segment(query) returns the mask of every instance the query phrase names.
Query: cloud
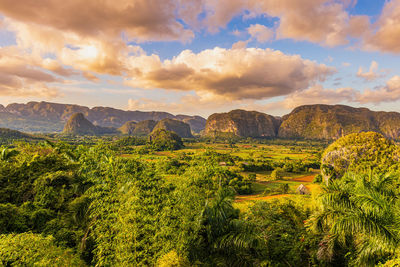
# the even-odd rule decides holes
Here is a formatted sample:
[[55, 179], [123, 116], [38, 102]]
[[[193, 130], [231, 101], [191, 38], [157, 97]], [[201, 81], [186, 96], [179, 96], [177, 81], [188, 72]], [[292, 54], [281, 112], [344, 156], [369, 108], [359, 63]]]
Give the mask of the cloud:
[[386, 1], [382, 12], [377, 21], [373, 26], [373, 31], [369, 35], [365, 37], [364, 42], [364, 47], [368, 50], [375, 50], [387, 52], [400, 53], [399, 39], [400, 41], [400, 0], [393, 0], [391, 1]]
[[378, 68], [378, 64], [376, 61], [372, 61], [368, 72], [363, 72], [363, 68], [360, 66], [357, 73], [357, 76], [362, 78], [366, 80], [367, 81], [372, 81], [379, 77], [380, 76], [377, 72]]
[[245, 41], [239, 41], [235, 43], [232, 45], [232, 49], [242, 49], [246, 48], [249, 41], [249, 40]]
[[376, 104], [384, 102], [393, 102], [399, 100], [400, 100], [400, 76], [396, 75], [387, 81], [385, 86], [382, 86], [375, 90], [367, 89], [363, 92], [357, 95], [357, 102], [362, 103], [374, 103]]
[[285, 95], [306, 89], [315, 82], [322, 81], [328, 76], [335, 72], [334, 68], [308, 60], [303, 59], [297, 55], [287, 55], [278, 50], [249, 48], [243, 49], [226, 49], [215, 47], [217, 48], [202, 51], [196, 54], [189, 50], [185, 50], [171, 60], [161, 61], [157, 55], [143, 55], [130, 58], [128, 64], [131, 78], [126, 80], [126, 84], [136, 88], [144, 88], [149, 89], [160, 88], [172, 90], [206, 92], [232, 99], [261, 99]]
[[0, 95], [5, 96], [38, 96], [48, 98], [52, 98], [59, 95], [58, 89], [47, 84], [61, 83], [64, 81], [50, 74], [43, 69], [40, 64], [37, 64], [36, 60], [28, 54], [23, 54], [20, 50], [15, 47], [7, 47], [5, 48], [0, 48]]
[[354, 100], [356, 92], [353, 88], [326, 89], [321, 85], [315, 85], [300, 93], [298, 92], [292, 94], [286, 97], [282, 102], [283, 106], [288, 109], [294, 108], [301, 105], [316, 104], [328, 104], [344, 102], [350, 102]]
[[248, 33], [250, 34], [252, 38], [256, 39], [259, 43], [263, 43], [267, 42], [273, 38], [274, 34], [273, 30], [272, 30], [267, 27], [263, 25], [258, 24], [254, 24], [247, 28]]
[[320, 85], [313, 86], [301, 92], [296, 92], [286, 96], [283, 101], [273, 104], [273, 107], [283, 106], [288, 109], [296, 107], [300, 105], [313, 104], [328, 104], [345, 102], [365, 104], [377, 104], [396, 101], [400, 100], [400, 76], [396, 75], [387, 81], [385, 85], [373, 90], [369, 89], [364, 89], [362, 92], [349, 87], [336, 89], [327, 89]]
[[226, 99], [222, 97], [216, 96], [212, 94], [203, 93], [195, 94], [188, 94], [184, 95], [172, 102], [165, 99], [160, 99], [156, 100], [154, 99], [144, 98], [128, 99], [128, 109], [131, 110], [158, 111], [167, 111], [176, 114], [183, 113], [188, 114], [188, 112], [193, 115], [200, 115], [207, 116], [214, 112], [223, 112], [234, 107], [238, 108], [242, 108], [248, 101], [237, 100], [231, 101], [226, 101]]
[[185, 28], [183, 24], [179, 22], [176, 16], [179, 1], [169, 0], [105, 0], [101, 1], [93, 0], [87, 0], [83, 2], [80, 0], [69, 0], [62, 3], [58, 0], [20, 0], [17, 4], [10, 0], [0, 0], [0, 13], [9, 18], [27, 24], [43, 27], [60, 32], [73, 33], [82, 37], [99, 37], [109, 39], [119, 38], [123, 34], [128, 40], [143, 41], [155, 41], [176, 40], [187, 41], [193, 38], [193, 32]]
[[230, 0], [210, 1], [204, 0], [205, 4], [205, 15], [202, 22], [209, 30], [214, 32], [221, 28], [225, 27], [232, 18], [238, 15], [244, 14], [244, 11], [248, 11], [253, 15], [260, 15], [279, 18], [279, 22], [276, 28], [276, 38], [281, 39], [288, 38], [318, 43], [329, 46], [346, 45], [349, 41], [348, 37], [359, 37], [370, 28], [369, 16], [350, 15], [345, 9], [353, 7], [356, 1], [336, 0], [271, 0], [267, 1], [249, 0]]

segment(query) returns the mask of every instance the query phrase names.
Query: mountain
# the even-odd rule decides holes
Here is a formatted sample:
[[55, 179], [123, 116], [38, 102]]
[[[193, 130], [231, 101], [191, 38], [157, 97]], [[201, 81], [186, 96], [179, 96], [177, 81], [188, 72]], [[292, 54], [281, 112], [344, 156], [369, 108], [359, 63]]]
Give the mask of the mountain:
[[67, 122], [64, 127], [63, 133], [67, 134], [82, 135], [94, 135], [107, 134], [116, 133], [116, 129], [115, 128], [107, 127], [103, 127], [97, 126], [92, 123], [88, 120], [85, 117], [82, 113], [76, 113], [71, 116]]
[[144, 120], [146, 121], [141, 121], [136, 124], [134, 129], [131, 131], [131, 135], [140, 136], [146, 136], [152, 132], [157, 123], [156, 121], [152, 120]]
[[123, 124], [118, 130], [123, 134], [130, 135], [132, 135], [133, 132], [136, 126], [137, 122], [135, 121], [129, 121], [125, 123], [124, 122], [124, 126]]
[[207, 120], [206, 127], [204, 133], [206, 135], [232, 134], [237, 136], [246, 137], [276, 137], [278, 133], [278, 129], [280, 124], [280, 120], [270, 115], [254, 111], [234, 110], [227, 113], [216, 113], [211, 115]]
[[191, 130], [190, 125], [182, 121], [171, 119], [164, 119], [159, 121], [156, 125], [153, 130], [154, 131], [161, 129], [174, 132], [179, 136], [182, 138], [189, 138], [193, 137], [191, 133]]
[[175, 119], [180, 120], [190, 125], [191, 131], [195, 133], [199, 133], [205, 129], [206, 121], [207, 120], [199, 116], [193, 116], [183, 115], [179, 114], [178, 116], [177, 114]]
[[378, 132], [389, 138], [395, 139], [399, 139], [400, 135], [400, 113], [394, 112], [375, 112], [365, 108], [355, 108], [343, 105], [307, 105], [295, 108], [291, 113], [283, 117], [283, 121], [279, 129], [279, 137], [293, 139], [297, 138], [306, 139], [335, 139], [348, 134], [369, 131]]
[[194, 131], [201, 131], [205, 126], [205, 119], [198, 116], [179, 115], [179, 117], [166, 112], [156, 112], [128, 111], [107, 107], [99, 107], [89, 108], [84, 106], [68, 104], [62, 104], [46, 102], [29, 102], [25, 104], [10, 104], [5, 107], [0, 105], [0, 127], [4, 127], [29, 132], [58, 132], [62, 131], [64, 125], [71, 116], [76, 113], [81, 113], [90, 121], [95, 125], [106, 127], [113, 127], [117, 128], [122, 126], [125, 122], [132, 121], [154, 120], [157, 121], [167, 118], [190, 121], [189, 124], [193, 125]]

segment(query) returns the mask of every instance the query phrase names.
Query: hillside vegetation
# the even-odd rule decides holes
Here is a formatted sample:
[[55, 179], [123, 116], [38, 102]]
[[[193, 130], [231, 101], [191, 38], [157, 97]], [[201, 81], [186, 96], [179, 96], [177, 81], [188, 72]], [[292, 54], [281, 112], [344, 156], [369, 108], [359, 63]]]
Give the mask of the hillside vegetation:
[[211, 115], [208, 119], [206, 125], [205, 134], [210, 136], [229, 133], [234, 136], [245, 137], [275, 137], [287, 139], [303, 139], [326, 140], [334, 140], [351, 133], [356, 133], [370, 131], [381, 133], [387, 138], [396, 139], [400, 139], [400, 113], [392, 112], [375, 112], [365, 108], [357, 108], [341, 105], [308, 105], [295, 108], [290, 114], [284, 116], [280, 120], [269, 115], [253, 111], [235, 110], [228, 113], [219, 113]]
[[[48, 136], [56, 142], [30, 143], [18, 142], [2, 150], [0, 161], [0, 265], [23, 266], [41, 265], [70, 266], [357, 266], [389, 265], [399, 261], [396, 251], [400, 249], [399, 204], [400, 185], [398, 155], [399, 147], [392, 141], [375, 132], [352, 134], [341, 138], [324, 149], [325, 144], [320, 142], [267, 139], [242, 139], [228, 143], [186, 139], [186, 144], [176, 133], [163, 129], [156, 129], [147, 138], [130, 136], [106, 136], [66, 137], [69, 143], [57, 142], [57, 135]], [[322, 174], [329, 177], [324, 180], [318, 174], [322, 162]]]

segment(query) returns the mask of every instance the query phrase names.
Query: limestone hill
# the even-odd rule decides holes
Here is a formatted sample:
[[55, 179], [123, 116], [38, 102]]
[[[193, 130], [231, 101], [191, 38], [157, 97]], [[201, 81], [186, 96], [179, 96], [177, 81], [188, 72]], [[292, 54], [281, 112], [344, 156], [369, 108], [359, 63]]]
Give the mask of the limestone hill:
[[378, 132], [389, 138], [395, 139], [399, 139], [400, 135], [400, 113], [392, 112], [375, 112], [365, 108], [355, 108], [343, 105], [308, 105], [295, 108], [291, 113], [283, 117], [283, 121], [279, 131], [279, 137], [293, 139], [297, 138], [306, 139], [336, 139], [342, 136], [352, 133], [356, 133], [370, 131]]
[[217, 113], [210, 116], [207, 121], [205, 130], [205, 134], [210, 136], [222, 134], [232, 134], [236, 136], [247, 137], [276, 137], [278, 133], [278, 129], [280, 124], [280, 120], [270, 115], [254, 111], [234, 110], [227, 113]]
[[80, 135], [96, 135], [107, 134], [116, 133], [116, 129], [112, 128], [96, 126], [91, 122], [85, 118], [85, 116], [81, 113], [75, 113], [77, 114], [73, 114], [67, 122], [64, 127], [63, 133], [67, 134]]
[[190, 125], [186, 123], [178, 120], [170, 119], [162, 119], [164, 120], [160, 120], [154, 128], [153, 131], [155, 131], [161, 129], [174, 132], [179, 136], [182, 138], [189, 138], [193, 137], [191, 133]]
[[118, 129], [122, 134], [131, 135], [132, 135], [136, 127], [137, 122], [135, 121], [129, 121], [127, 122]]
[[156, 121], [152, 120], [147, 120], [139, 122], [138, 122], [132, 130], [130, 135], [141, 136], [146, 136], [152, 132], [157, 123]]

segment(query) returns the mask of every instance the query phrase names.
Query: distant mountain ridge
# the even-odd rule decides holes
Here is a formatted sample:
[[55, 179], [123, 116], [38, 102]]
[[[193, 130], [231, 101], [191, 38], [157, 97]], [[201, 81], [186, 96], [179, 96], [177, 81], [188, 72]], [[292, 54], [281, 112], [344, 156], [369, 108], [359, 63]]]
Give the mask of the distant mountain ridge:
[[81, 113], [74, 113], [69, 119], [66, 123], [63, 130], [63, 134], [78, 135], [92, 135], [115, 134], [119, 134], [139, 136], [143, 136], [148, 135], [156, 131], [161, 129], [173, 132], [182, 138], [191, 138], [193, 137], [190, 126], [186, 123], [182, 121], [173, 119], [163, 119], [157, 122], [153, 120], [148, 120], [142, 121], [137, 123], [133, 121], [129, 121], [119, 128], [109, 127], [103, 127], [95, 125], [91, 122], [85, 118], [85, 116]]
[[[400, 113], [394, 112], [372, 111], [366, 108], [356, 108], [344, 105], [306, 105], [295, 108], [292, 112], [280, 118], [263, 113], [254, 111], [234, 110], [227, 113], [217, 113], [210, 115], [207, 121], [200, 116], [176, 115], [165, 112], [126, 111], [107, 107], [99, 107], [89, 108], [85, 106], [44, 102], [30, 102], [26, 104], [10, 104], [6, 106], [0, 105], [0, 127], [29, 132], [61, 132], [69, 118], [76, 113], [81, 113], [85, 119], [97, 127], [104, 128], [107, 132], [111, 127], [125, 134], [140, 135], [147, 135], [153, 130], [157, 123], [165, 119], [178, 120], [189, 124], [192, 132], [198, 133], [202, 130], [207, 135], [228, 134], [245, 137], [261, 137], [295, 139], [319, 139], [332, 140], [347, 134], [368, 131], [373, 131], [381, 133], [388, 138], [400, 140]], [[173, 123], [182, 136], [190, 136], [184, 126], [178, 126], [179, 123]], [[169, 128], [165, 124], [162, 128]]]
[[175, 115], [165, 112], [152, 111], [148, 112], [140, 111], [128, 111], [107, 107], [99, 107], [89, 108], [84, 106], [69, 104], [62, 104], [46, 102], [29, 102], [25, 104], [10, 104], [5, 107], [0, 104], [0, 127], [4, 127], [12, 129], [21, 130], [27, 132], [62, 132], [65, 123], [74, 113], [81, 113], [91, 122], [95, 125], [105, 127], [113, 127], [118, 128], [128, 121], [134, 121], [138, 122], [146, 120], [152, 120], [159, 121], [166, 118], [181, 120], [187, 122], [191, 127], [193, 132], [199, 132], [204, 129], [207, 120], [199, 116], [179, 115]]
[[[252, 111], [236, 110], [226, 113], [220, 113], [212, 114], [208, 119], [204, 133], [207, 135], [223, 134], [230, 133], [237, 136], [246, 137], [276, 137], [290, 139], [313, 139], [332, 140], [348, 134], [369, 131], [381, 133], [385, 136], [392, 139], [400, 139], [400, 113], [394, 112], [372, 111], [366, 108], [358, 108], [342, 105], [304, 105], [296, 108], [290, 113], [281, 118], [276, 118], [266, 114]], [[275, 123], [271, 117], [275, 119]]]

